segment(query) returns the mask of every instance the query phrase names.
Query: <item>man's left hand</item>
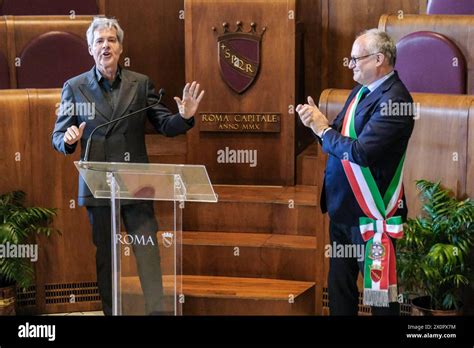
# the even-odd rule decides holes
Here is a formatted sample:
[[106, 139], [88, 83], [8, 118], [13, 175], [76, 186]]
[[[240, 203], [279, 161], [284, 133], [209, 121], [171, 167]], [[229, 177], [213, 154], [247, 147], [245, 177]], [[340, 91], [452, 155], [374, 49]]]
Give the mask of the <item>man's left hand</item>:
[[204, 90], [199, 94], [200, 86], [195, 80], [191, 84], [187, 83], [183, 90], [183, 95], [182, 100], [178, 97], [174, 97], [174, 99], [177, 103], [180, 115], [185, 119], [189, 119], [194, 116], [196, 112], [200, 102], [204, 95]]
[[308, 104], [301, 105], [301, 104], [297, 106], [296, 110], [299, 115], [301, 120], [305, 126], [311, 128], [315, 134], [321, 137], [325, 129], [329, 128], [329, 123], [326, 117], [324, 116], [316, 105], [312, 97], [308, 96]]

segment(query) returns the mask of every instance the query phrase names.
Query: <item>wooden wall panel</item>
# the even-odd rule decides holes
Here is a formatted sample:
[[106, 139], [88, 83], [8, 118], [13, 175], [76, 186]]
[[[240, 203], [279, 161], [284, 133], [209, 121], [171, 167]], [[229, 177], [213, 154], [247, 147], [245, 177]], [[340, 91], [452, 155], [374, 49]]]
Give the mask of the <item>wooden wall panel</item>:
[[105, 14], [105, 6], [106, 0], [97, 0], [97, 2], [98, 10], [99, 14]]
[[[79, 160], [79, 149], [74, 155], [65, 156], [55, 151], [51, 144], [51, 133], [54, 126], [56, 105], [60, 100], [60, 89], [50, 89], [48, 90], [28, 90], [30, 97], [30, 121], [31, 129], [35, 131], [30, 145], [34, 150], [32, 154], [32, 166], [31, 179], [34, 184], [32, 192], [33, 201], [35, 205], [53, 208], [57, 208], [57, 215], [52, 226], [59, 230], [62, 234], [55, 234], [48, 238], [42, 236], [36, 239], [39, 246], [39, 257], [36, 267], [37, 310], [41, 312], [74, 311], [92, 309], [98, 307], [90, 307], [92, 303], [80, 303], [80, 282], [96, 282], [95, 265], [95, 248], [92, 242], [91, 230], [87, 217], [85, 208], [77, 206], [77, 191], [78, 173], [72, 161]], [[74, 284], [66, 293], [66, 298], [72, 294], [76, 297], [76, 303], [68, 303], [48, 304], [45, 288], [53, 284]]]
[[178, 111], [173, 96], [182, 96], [182, 92], [185, 82], [184, 53], [184, 18], [180, 18], [180, 11], [184, 9], [184, 0], [133, 0], [105, 0], [105, 15], [117, 18], [125, 33], [124, 42], [124, 51], [121, 59], [129, 58], [130, 65], [125, 67], [129, 69], [149, 76], [155, 84], [157, 90], [163, 87], [166, 91], [164, 99], [165, 104], [176, 113]]
[[[322, 24], [324, 20], [322, 10], [322, 0], [297, 0], [297, 16], [298, 22], [302, 24], [304, 47], [303, 46], [304, 79], [303, 86], [304, 84], [305, 95], [311, 95], [317, 99], [321, 91], [321, 79], [319, 75], [323, 50], [321, 38], [322, 34]], [[306, 101], [304, 100], [297, 100], [298, 103]]]
[[[281, 127], [279, 133], [210, 133], [200, 132], [200, 121], [198, 117], [196, 126], [188, 135], [188, 158], [190, 163], [207, 165], [212, 183], [237, 184], [290, 185], [294, 184], [294, 142], [295, 120], [294, 115], [289, 114], [288, 106], [295, 103], [295, 49], [296, 29], [295, 20], [288, 16], [289, 11], [295, 11], [295, 0], [282, 0], [270, 2], [261, 0], [233, 2], [229, 1], [202, 0], [186, 2], [186, 74], [189, 79], [195, 79], [201, 81], [209, 94], [202, 100], [200, 112], [230, 112], [253, 113], [271, 112], [281, 114]], [[237, 20], [243, 22], [243, 31], [248, 31], [252, 22], [257, 23], [257, 32], [261, 32], [263, 26], [269, 27], [262, 38], [260, 72], [254, 84], [246, 91], [240, 95], [231, 90], [222, 79], [218, 63], [217, 36], [223, 34], [222, 23], [229, 22], [229, 32], [235, 32]], [[251, 168], [249, 164], [217, 163], [217, 151], [227, 148], [234, 150], [257, 150], [258, 164]], [[217, 32], [211, 31], [214, 26]]]
[[[318, 96], [321, 90], [321, 85], [320, 70], [322, 51], [322, 44], [321, 40], [322, 32], [322, 23], [321, 0], [297, 0], [297, 38], [296, 61], [297, 84], [296, 97], [296, 104], [307, 103], [307, 95]], [[296, 157], [300, 153], [310, 144], [315, 140], [311, 130], [304, 126], [298, 117], [297, 119], [295, 134], [295, 153]]]
[[66, 156], [55, 151], [51, 143], [51, 134], [54, 127], [56, 103], [60, 102], [60, 89], [51, 89], [49, 90], [29, 90], [31, 103], [30, 123], [35, 135], [32, 140], [33, 156], [32, 172], [34, 204], [47, 207], [57, 208], [58, 212], [54, 226], [61, 231], [63, 235], [55, 235], [49, 239], [42, 239], [40, 253], [42, 260], [40, 264], [44, 272], [44, 283], [63, 283], [91, 281], [95, 281], [95, 249], [92, 243], [91, 232], [85, 208], [77, 206], [78, 171], [72, 162], [79, 160], [80, 153], [79, 149], [72, 155]]
[[[36, 239], [39, 251], [38, 260], [35, 264], [36, 274], [36, 304], [38, 312], [55, 312], [61, 306], [61, 310], [70, 310], [91, 309], [91, 303], [66, 303], [46, 306], [45, 287], [52, 284], [77, 284], [85, 282], [95, 282], [95, 249], [92, 244], [91, 232], [86, 215], [85, 209], [77, 206], [77, 187], [78, 173], [73, 164], [79, 157], [79, 153], [67, 157], [54, 151], [51, 142], [51, 132], [54, 126], [56, 105], [60, 99], [60, 89], [40, 90], [27, 90], [21, 89], [0, 91], [0, 162], [0, 193], [20, 189], [27, 193], [27, 205], [53, 208], [57, 208], [57, 215], [51, 225], [63, 234], [54, 234], [49, 238], [41, 236]], [[70, 289], [66, 298], [71, 294], [77, 294], [74, 289]]]
[[146, 134], [146, 140], [147, 152], [151, 163], [160, 163], [181, 164], [186, 162], [187, 144], [186, 134], [175, 137], [167, 137], [156, 134]]
[[1, 90], [0, 95], [0, 193], [4, 193], [16, 190], [23, 190], [28, 194], [27, 199], [28, 203], [32, 202], [31, 188], [32, 182], [31, 177], [32, 159], [31, 157], [33, 149], [31, 145], [32, 131], [29, 121], [29, 104], [28, 93], [24, 90]]
[[[163, 98], [164, 102], [172, 112], [177, 112], [176, 102], [172, 100], [174, 96], [182, 97], [182, 90], [185, 84], [184, 47], [184, 11], [184, 0], [168, 0], [164, 1], [148, 0], [135, 0], [132, 6], [129, 0], [101, 0], [104, 4], [104, 11], [107, 16], [117, 18], [125, 33], [124, 40], [124, 51], [122, 55], [121, 64], [126, 68], [147, 75], [154, 82], [156, 90], [164, 88], [166, 92]], [[147, 123], [147, 145], [150, 162], [161, 163], [186, 163], [187, 141], [186, 136], [181, 136], [173, 139], [157, 136], [155, 131], [151, 125]]]
[[159, 155], [170, 155], [175, 154], [186, 155], [186, 148], [185, 135], [182, 135], [174, 137], [166, 137], [161, 135], [155, 134], [149, 134], [145, 136], [145, 140], [148, 152], [148, 155], [158, 156]]

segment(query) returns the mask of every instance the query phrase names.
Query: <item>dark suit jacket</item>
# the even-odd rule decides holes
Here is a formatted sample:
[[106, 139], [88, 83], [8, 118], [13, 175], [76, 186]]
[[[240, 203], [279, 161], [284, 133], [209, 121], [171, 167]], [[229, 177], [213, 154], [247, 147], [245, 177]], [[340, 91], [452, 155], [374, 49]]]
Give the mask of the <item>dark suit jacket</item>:
[[[65, 154], [71, 154], [75, 151], [77, 143], [71, 146], [63, 142], [63, 137], [68, 127], [74, 125], [78, 126], [85, 120], [86, 126], [81, 141], [81, 159], [83, 159], [87, 140], [93, 129], [97, 126], [154, 103], [158, 100], [153, 84], [147, 76], [123, 69], [121, 71], [121, 82], [117, 106], [114, 112], [104, 97], [96, 78], [95, 67], [89, 71], [67, 81], [64, 85], [62, 92], [61, 103], [74, 103], [95, 103], [95, 116], [92, 120], [88, 114], [76, 109], [72, 116], [67, 107], [60, 111], [52, 135], [52, 144], [56, 150]], [[147, 163], [148, 159], [145, 142], [145, 123], [147, 119], [152, 123], [156, 131], [167, 136], [174, 136], [184, 133], [194, 125], [194, 119], [186, 120], [178, 114], [172, 114], [163, 104], [159, 105], [111, 125], [100, 129], [94, 134], [91, 146], [89, 160], [104, 162], [123, 162], [127, 161], [133, 163]], [[107, 199], [94, 199], [90, 191], [81, 176], [79, 176], [79, 184], [78, 201], [79, 205], [94, 206], [109, 204]]]
[[[400, 161], [401, 157], [405, 153], [414, 125], [413, 115], [396, 115], [396, 108], [388, 116], [386, 112], [390, 99], [392, 103], [413, 103], [412, 98], [396, 72], [375, 90], [364, 98], [357, 107], [355, 117], [355, 127], [358, 139], [354, 140], [341, 135], [343, 120], [350, 103], [362, 86], [358, 85], [351, 93], [342, 110], [324, 136], [322, 142], [323, 151], [329, 153], [321, 198], [321, 206], [323, 213], [327, 211], [332, 221], [352, 226], [358, 225], [358, 218], [364, 215], [357, 202], [347, 179], [340, 160], [345, 158], [352, 162], [370, 169], [382, 196], [384, 195]], [[406, 220], [407, 210], [405, 198], [403, 197], [403, 207], [395, 213]]]

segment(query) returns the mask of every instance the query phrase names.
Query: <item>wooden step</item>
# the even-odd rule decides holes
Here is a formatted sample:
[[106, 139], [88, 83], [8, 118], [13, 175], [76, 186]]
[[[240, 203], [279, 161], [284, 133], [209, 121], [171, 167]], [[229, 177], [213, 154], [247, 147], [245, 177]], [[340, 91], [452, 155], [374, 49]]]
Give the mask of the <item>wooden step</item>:
[[317, 201], [315, 196], [317, 192], [316, 188], [311, 186], [305, 186], [301, 185], [297, 186], [259, 186], [221, 185], [215, 185], [214, 188], [219, 198], [219, 202], [266, 203], [288, 204], [289, 200], [293, 200], [296, 205], [317, 206]]
[[217, 276], [248, 277], [294, 280], [314, 281], [317, 273], [316, 269], [318, 262], [316, 243], [316, 237], [306, 236], [279, 235], [247, 233], [213, 232], [193, 232], [185, 231], [183, 235], [183, 270], [184, 274]]
[[[184, 314], [199, 315], [297, 315], [314, 313], [314, 282], [293, 281], [272, 279], [256, 278], [216, 277], [188, 275], [183, 275], [177, 279], [182, 281], [182, 289], [185, 297]], [[141, 288], [138, 277], [124, 277], [121, 284], [125, 303], [135, 302], [135, 308], [142, 307], [143, 301]], [[164, 295], [172, 295], [174, 290], [174, 276], [163, 276]]]
[[247, 247], [260, 248], [265, 247], [269, 248], [296, 249], [305, 249], [316, 250], [316, 238], [311, 236], [276, 235], [272, 234], [268, 234], [219, 232], [211, 232], [183, 231], [183, 245], [219, 246], [242, 247]]
[[[182, 257], [183, 273], [191, 275], [198, 275], [265, 278], [293, 280], [314, 281], [317, 271], [318, 255], [323, 252], [316, 247], [316, 238], [307, 236], [278, 235], [243, 233], [196, 232], [184, 231], [182, 235], [183, 252]], [[137, 275], [136, 261], [132, 250], [127, 255], [122, 257], [121, 261], [123, 277]], [[173, 250], [163, 246], [162, 240], [158, 236], [162, 270], [168, 270], [173, 269]], [[158, 233], [160, 237], [162, 231]]]
[[210, 203], [187, 203], [184, 212], [184, 230], [197, 231], [241, 232], [282, 234], [315, 236], [322, 216], [318, 209], [319, 193], [318, 188], [313, 186], [270, 187], [257, 186], [216, 185], [214, 188], [220, 201], [216, 204]]
[[302, 153], [298, 155], [296, 163], [296, 176], [298, 185], [308, 185], [321, 186], [323, 182], [325, 166], [326, 164], [327, 155], [323, 153], [319, 144], [313, 143], [306, 148]]

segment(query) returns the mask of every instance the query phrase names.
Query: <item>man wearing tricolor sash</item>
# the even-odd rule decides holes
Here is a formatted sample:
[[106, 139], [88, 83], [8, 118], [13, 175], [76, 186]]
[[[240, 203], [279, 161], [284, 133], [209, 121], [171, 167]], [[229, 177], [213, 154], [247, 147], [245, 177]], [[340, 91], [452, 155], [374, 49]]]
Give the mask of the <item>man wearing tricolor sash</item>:
[[322, 213], [328, 212], [330, 219], [330, 235], [331, 245], [364, 245], [365, 255], [360, 263], [356, 257], [331, 257], [328, 280], [330, 315], [358, 315], [358, 297], [357, 278], [360, 270], [364, 277], [364, 303], [372, 306], [372, 312], [376, 315], [398, 315], [396, 263], [394, 241], [403, 236], [403, 226], [407, 213], [402, 183], [405, 154], [414, 124], [413, 114], [401, 115], [386, 107], [413, 103], [411, 96], [394, 69], [396, 57], [396, 47], [392, 39], [384, 32], [373, 29], [360, 34], [353, 44], [349, 68], [353, 70], [353, 78], [358, 84], [352, 91], [343, 108], [331, 125], [315, 104], [312, 98], [308, 96], [308, 104], [300, 105], [296, 109], [304, 125], [312, 129], [328, 156], [321, 198]]

